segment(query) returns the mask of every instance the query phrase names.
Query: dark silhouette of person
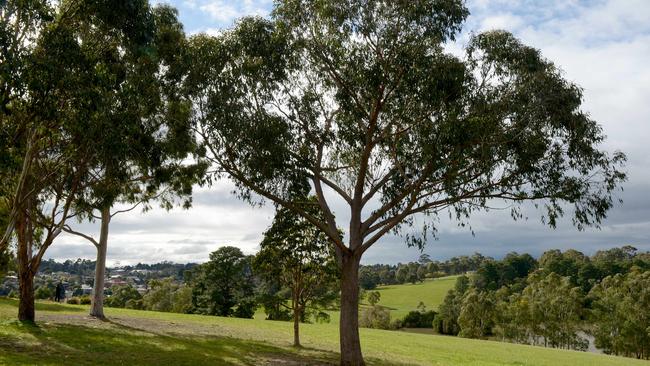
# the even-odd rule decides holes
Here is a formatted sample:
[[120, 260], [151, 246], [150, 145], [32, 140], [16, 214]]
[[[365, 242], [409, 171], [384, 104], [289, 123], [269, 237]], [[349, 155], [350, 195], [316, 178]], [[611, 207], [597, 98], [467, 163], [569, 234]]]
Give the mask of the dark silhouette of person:
[[60, 302], [64, 300], [65, 298], [65, 289], [62, 283], [63, 282], [59, 282], [56, 287], [55, 294], [55, 300], [56, 302]]

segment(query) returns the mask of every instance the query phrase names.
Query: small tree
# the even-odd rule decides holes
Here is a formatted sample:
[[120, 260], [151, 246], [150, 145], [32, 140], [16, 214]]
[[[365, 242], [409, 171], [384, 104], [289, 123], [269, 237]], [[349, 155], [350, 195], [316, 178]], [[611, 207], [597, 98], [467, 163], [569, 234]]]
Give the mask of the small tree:
[[192, 312], [202, 314], [222, 316], [231, 316], [247, 318], [252, 318], [256, 307], [254, 299], [254, 288], [250, 257], [243, 254], [239, 248], [226, 246], [218, 249], [210, 254], [210, 260], [194, 269], [190, 283], [192, 290]]
[[460, 327], [458, 323], [458, 319], [460, 315], [463, 298], [468, 290], [469, 288], [469, 278], [464, 275], [457, 277], [455, 287], [448, 292], [439, 308], [439, 312], [435, 316], [433, 322], [433, 330], [441, 334], [456, 335], [460, 332]]
[[139, 309], [142, 309], [142, 296], [132, 285], [126, 284], [128, 285], [123, 285], [113, 286], [111, 289], [111, 296], [106, 300], [106, 305], [110, 307]]
[[142, 300], [144, 308], [155, 311], [183, 313], [188, 313], [191, 309], [191, 288], [187, 286], [176, 283], [172, 277], [160, 280], [151, 280], [148, 284], [148, 292], [144, 295]]
[[458, 324], [460, 329], [459, 336], [469, 338], [483, 338], [491, 334], [495, 316], [495, 302], [491, 293], [487, 292], [478, 291], [472, 288], [465, 295], [462, 301], [461, 308], [458, 319]]
[[380, 301], [381, 297], [381, 293], [377, 291], [372, 291], [367, 295], [368, 303], [372, 306], [374, 306]]
[[[337, 284], [338, 272], [333, 248], [329, 239], [322, 231], [298, 214], [285, 208], [280, 208], [276, 213], [272, 226], [266, 231], [258, 253], [255, 258], [254, 263], [257, 275], [272, 282], [277, 281], [282, 287], [286, 288], [290, 301], [289, 305], [280, 304], [289, 308], [293, 315], [294, 331], [294, 346], [300, 347], [299, 323], [305, 320], [310, 310], [320, 312], [323, 307], [330, 306], [337, 296]], [[294, 202], [316, 217], [322, 216], [320, 209], [315, 198], [309, 198]]]

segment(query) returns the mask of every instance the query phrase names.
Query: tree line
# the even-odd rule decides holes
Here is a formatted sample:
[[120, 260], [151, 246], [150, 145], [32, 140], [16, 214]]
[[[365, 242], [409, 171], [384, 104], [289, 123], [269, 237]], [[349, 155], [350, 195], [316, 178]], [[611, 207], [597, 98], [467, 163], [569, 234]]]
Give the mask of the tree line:
[[[405, 235], [409, 245], [421, 247], [434, 235], [437, 215], [449, 215], [464, 227], [476, 211], [485, 211], [500, 201], [512, 209], [512, 218], [522, 218], [520, 203], [539, 201], [544, 222], [553, 228], [564, 214], [571, 215], [577, 228], [600, 224], [615, 202], [612, 195], [626, 178], [623, 153], [600, 150], [604, 137], [601, 127], [581, 110], [582, 89], [566, 79], [554, 64], [504, 30], [474, 33], [460, 56], [447, 53], [445, 45], [454, 41], [469, 13], [463, 0], [424, 0], [415, 2], [331, 0], [283, 0], [275, 3], [270, 18], [244, 17], [218, 35], [186, 36], [176, 10], [166, 5], [150, 6], [146, 0], [102, 1], [6, 0], [0, 10], [0, 191], [3, 226], [0, 252], [13, 247], [20, 286], [19, 320], [34, 321], [34, 277], [47, 250], [64, 232], [81, 237], [96, 248], [95, 286], [102, 289], [111, 221], [121, 213], [158, 204], [167, 209], [191, 206], [192, 186], [230, 179], [239, 198], [255, 205], [265, 200], [301, 216], [321, 231], [333, 246], [338, 268], [341, 299], [340, 345], [342, 365], [364, 365], [358, 330], [359, 268], [363, 254], [388, 234], [423, 222], [421, 235]], [[103, 318], [103, 297], [100, 290], [93, 295], [90, 315]], [[74, 220], [95, 222], [98, 235], [75, 229]], [[316, 199], [306, 205], [294, 201], [307, 190]], [[345, 215], [336, 216], [333, 207], [343, 207]]]
[[454, 288], [447, 294], [434, 319], [432, 326], [437, 333], [473, 338], [494, 338], [513, 342], [559, 348], [585, 350], [589, 343], [586, 335], [593, 335], [597, 347], [606, 353], [645, 359], [650, 358], [650, 295], [650, 252], [643, 253], [630, 246], [598, 251], [591, 257], [575, 250], [560, 251], [556, 250], [547, 251], [537, 260], [526, 254], [522, 255], [511, 253], [501, 260], [485, 262], [474, 274], [459, 277]]

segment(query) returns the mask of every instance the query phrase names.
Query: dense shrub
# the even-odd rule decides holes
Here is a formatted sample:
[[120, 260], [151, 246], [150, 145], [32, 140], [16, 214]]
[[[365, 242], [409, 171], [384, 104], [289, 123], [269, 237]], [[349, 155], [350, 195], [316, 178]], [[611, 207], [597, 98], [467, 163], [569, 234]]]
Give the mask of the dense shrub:
[[160, 280], [154, 279], [149, 282], [149, 291], [142, 297], [142, 305], [144, 309], [156, 311], [167, 312], [186, 313], [191, 310], [191, 302], [192, 290], [188, 287], [175, 282], [173, 278], [168, 278]]
[[[136, 289], [130, 285], [126, 285], [122, 286], [113, 286], [111, 290], [112, 295], [105, 300], [105, 305], [110, 307], [127, 308], [127, 302], [130, 308], [138, 309], [142, 309], [142, 297]], [[140, 303], [136, 303], [139, 299]]]
[[390, 310], [382, 306], [376, 305], [363, 309], [360, 315], [359, 324], [360, 327], [380, 329], [391, 329], [391, 321]]
[[405, 328], [433, 328], [433, 320], [437, 313], [432, 310], [430, 311], [421, 312], [419, 311], [411, 311], [403, 318], [401, 322], [401, 326]]
[[47, 286], [42, 286], [38, 288], [37, 288], [35, 292], [34, 293], [34, 297], [37, 299], [49, 299], [54, 297], [54, 290]]

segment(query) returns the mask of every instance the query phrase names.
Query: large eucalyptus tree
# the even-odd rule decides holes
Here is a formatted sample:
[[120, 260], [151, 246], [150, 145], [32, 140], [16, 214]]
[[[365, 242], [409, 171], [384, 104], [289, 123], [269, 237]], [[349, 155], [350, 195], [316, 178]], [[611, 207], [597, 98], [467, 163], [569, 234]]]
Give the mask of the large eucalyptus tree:
[[[103, 302], [109, 229], [110, 222], [114, 216], [141, 206], [148, 209], [152, 200], [156, 200], [169, 210], [177, 200], [187, 207], [191, 202], [192, 183], [201, 175], [200, 165], [184, 162], [195, 149], [195, 140], [189, 124], [190, 106], [182, 91], [181, 82], [187, 70], [187, 60], [184, 55], [185, 36], [175, 9], [165, 6], [150, 8], [145, 1], [132, 14], [140, 26], [144, 40], [135, 47], [124, 44], [120, 34], [79, 34], [83, 42], [98, 42], [97, 36], [104, 38], [105, 51], [115, 55], [103, 65], [111, 78], [101, 96], [106, 103], [97, 108], [96, 113], [100, 125], [92, 139], [96, 142], [91, 153], [92, 161], [89, 165], [89, 181], [72, 206], [80, 220], [100, 221], [99, 237], [65, 224], [62, 230], [86, 239], [97, 248], [97, 256], [90, 316], [104, 318]], [[115, 204], [121, 204], [120, 208], [114, 209]]]
[[[10, 209], [9, 221], [0, 246], [0, 250], [7, 246], [11, 238], [15, 238], [18, 273], [21, 293], [18, 316], [20, 320], [34, 321], [33, 280], [45, 252], [64, 229], [68, 220], [80, 212], [71, 209], [82, 202], [87, 188], [96, 185], [96, 168], [111, 144], [109, 133], [117, 130], [123, 118], [139, 118], [153, 105], [160, 103], [156, 100], [143, 101], [122, 97], [120, 93], [138, 95], [158, 86], [149, 86], [146, 71], [153, 68], [148, 74], [157, 72], [158, 65], [148, 62], [157, 57], [152, 45], [155, 34], [150, 31], [156, 22], [146, 0], [135, 0], [118, 2], [69, 0], [55, 1], [4, 1], [1, 16], [2, 45], [5, 49], [1, 83], [2, 93], [2, 111], [0, 123], [0, 136], [5, 144], [0, 155], [3, 164], [0, 174], [2, 189], [1, 195]], [[169, 130], [154, 130], [151, 134], [176, 133], [175, 124], [169, 124]], [[131, 125], [129, 133], [135, 136], [140, 132], [138, 125]], [[128, 73], [139, 76], [125, 82]], [[138, 61], [130, 64], [123, 63], [125, 59]], [[147, 146], [147, 141], [142, 140], [138, 146]], [[152, 118], [163, 118], [151, 112]]]
[[[613, 204], [612, 194], [625, 177], [620, 167], [625, 158], [621, 153], [609, 154], [598, 147], [604, 138], [601, 127], [581, 110], [582, 89], [563, 78], [561, 71], [535, 49], [524, 45], [506, 31], [490, 31], [472, 36], [462, 57], [445, 52], [445, 44], [453, 40], [468, 14], [462, 0], [367, 1], [345, 0], [316, 1], [278, 0], [271, 19], [247, 18], [217, 37], [197, 36], [191, 42], [195, 68], [188, 81], [193, 87], [197, 128], [205, 147], [205, 157], [219, 167], [220, 173], [236, 182], [241, 197], [254, 202], [256, 194], [298, 213], [325, 232], [335, 246], [341, 273], [341, 307], [340, 330], [341, 365], [363, 365], [358, 329], [358, 272], [361, 255], [388, 233], [413, 225], [417, 216], [425, 222], [423, 233], [435, 231], [435, 216], [447, 212], [462, 223], [497, 200], [514, 203], [513, 218], [521, 217], [520, 202], [535, 201], [542, 207], [542, 218], [552, 227], [564, 212], [571, 212], [577, 228], [599, 224]], [[308, 177], [325, 219], [321, 220], [290, 201], [292, 182]], [[346, 206], [347, 213], [336, 212], [338, 218], [349, 217], [347, 225], [334, 219], [333, 204]], [[423, 246], [427, 235], [407, 235], [408, 244]], [[347, 228], [345, 240], [338, 235], [337, 227]]]

